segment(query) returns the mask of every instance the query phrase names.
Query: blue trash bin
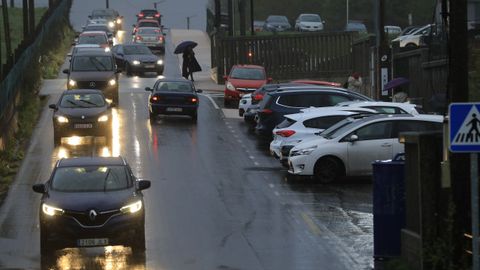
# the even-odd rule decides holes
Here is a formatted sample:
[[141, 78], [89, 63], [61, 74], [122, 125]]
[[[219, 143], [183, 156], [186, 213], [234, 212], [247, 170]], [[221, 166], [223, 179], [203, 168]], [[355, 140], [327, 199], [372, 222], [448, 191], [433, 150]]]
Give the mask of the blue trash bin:
[[397, 155], [393, 160], [379, 161], [372, 162], [373, 170], [373, 205], [374, 259], [378, 260], [401, 256], [401, 229], [405, 227], [405, 193], [404, 166], [405, 168], [404, 153]]

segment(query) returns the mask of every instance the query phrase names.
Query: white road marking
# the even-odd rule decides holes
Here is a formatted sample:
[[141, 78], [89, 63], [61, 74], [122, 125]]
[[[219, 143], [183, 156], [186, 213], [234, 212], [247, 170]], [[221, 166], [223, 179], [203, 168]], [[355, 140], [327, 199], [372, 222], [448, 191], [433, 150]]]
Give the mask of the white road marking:
[[219, 110], [220, 109], [219, 107], [214, 100], [211, 95], [200, 94], [206, 97], [210, 100], [213, 105], [215, 109]]

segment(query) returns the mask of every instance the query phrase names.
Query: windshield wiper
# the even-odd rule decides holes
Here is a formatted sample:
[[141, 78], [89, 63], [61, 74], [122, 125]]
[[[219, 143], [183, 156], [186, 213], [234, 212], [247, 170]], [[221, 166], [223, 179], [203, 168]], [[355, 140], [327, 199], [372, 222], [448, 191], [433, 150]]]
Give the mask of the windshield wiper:
[[110, 174], [111, 170], [112, 169], [108, 168], [107, 173], [104, 179], [104, 187], [103, 191], [106, 192], [106, 190], [107, 180]]
[[[107, 68], [104, 64], [94, 57], [91, 57], [89, 58], [90, 62], [94, 64], [96, 69], [98, 70], [96, 71], [106, 71], [107, 69]], [[100, 65], [102, 69], [100, 69], [99, 70], [98, 65]]]
[[95, 106], [100, 106], [98, 104], [85, 100], [79, 100], [81, 101], [88, 104]]
[[75, 106], [83, 108], [87, 108], [86, 107], [79, 104], [73, 101], [69, 100], [67, 100], [67, 102], [74, 105]]

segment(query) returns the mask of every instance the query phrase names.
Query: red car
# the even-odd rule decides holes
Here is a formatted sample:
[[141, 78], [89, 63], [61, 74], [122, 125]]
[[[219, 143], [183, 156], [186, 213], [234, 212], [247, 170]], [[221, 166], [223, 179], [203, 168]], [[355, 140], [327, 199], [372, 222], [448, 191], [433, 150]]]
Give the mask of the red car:
[[238, 103], [242, 96], [246, 94], [251, 93], [263, 85], [272, 81], [272, 78], [267, 78], [266, 73], [264, 67], [255, 65], [234, 65], [231, 69], [229, 76], [224, 76], [225, 81], [224, 100], [225, 105], [229, 105], [233, 102]]

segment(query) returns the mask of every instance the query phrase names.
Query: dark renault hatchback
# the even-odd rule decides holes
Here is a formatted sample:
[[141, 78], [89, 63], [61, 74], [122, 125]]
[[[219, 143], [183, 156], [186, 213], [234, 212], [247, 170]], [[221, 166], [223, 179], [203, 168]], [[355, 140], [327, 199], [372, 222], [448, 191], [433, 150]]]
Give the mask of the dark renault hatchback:
[[51, 256], [55, 250], [71, 247], [88, 247], [114, 245], [122, 245], [131, 247], [134, 254], [142, 254], [145, 250], [145, 216], [144, 203], [142, 191], [150, 187], [150, 181], [136, 179], [125, 159], [121, 157], [82, 157], [78, 158], [62, 159], [57, 162], [51, 175], [46, 183], [33, 185], [33, 191], [42, 194], [39, 214], [41, 256]]
[[199, 103], [199, 98], [197, 94], [202, 92], [202, 90], [197, 90], [192, 82], [183, 78], [176, 79], [158, 79], [152, 88], [146, 86], [145, 90], [151, 92], [148, 101], [148, 107], [150, 120], [154, 120], [156, 116], [160, 114], [167, 115], [188, 115], [195, 121], [197, 120], [198, 112], [197, 114]]
[[349, 101], [361, 100], [366, 101], [373, 101], [368, 97], [358, 93], [341, 88], [322, 86], [304, 86], [304, 88], [300, 87], [293, 89], [288, 89], [282, 90], [281, 88], [273, 92], [267, 93], [259, 104], [259, 108], [257, 113], [256, 120], [257, 124], [255, 128], [257, 134], [270, 138], [272, 135], [272, 130], [284, 120], [284, 115], [298, 113], [302, 109], [310, 107], [321, 107], [334, 106], [339, 103]]

